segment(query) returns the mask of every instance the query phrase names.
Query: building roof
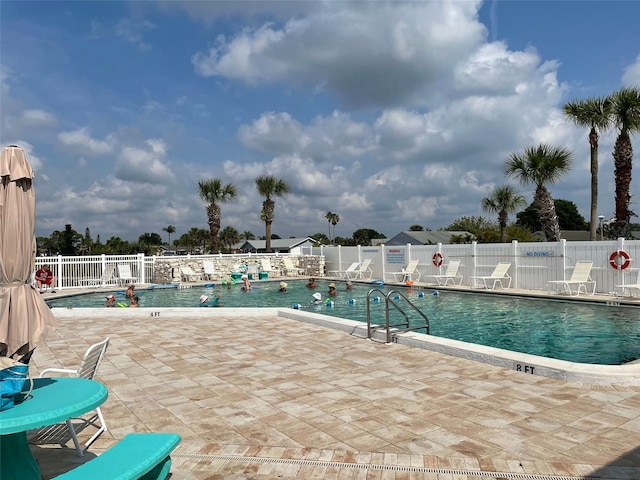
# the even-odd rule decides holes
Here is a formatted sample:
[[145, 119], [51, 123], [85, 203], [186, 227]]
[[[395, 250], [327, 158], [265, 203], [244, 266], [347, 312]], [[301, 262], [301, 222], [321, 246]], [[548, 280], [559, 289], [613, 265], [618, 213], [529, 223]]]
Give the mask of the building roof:
[[[302, 244], [310, 242], [314, 245], [316, 241], [310, 237], [301, 237], [299, 238], [271, 239], [271, 248], [281, 250], [294, 248]], [[239, 248], [243, 250], [262, 250], [266, 249], [266, 240], [246, 240]]]
[[450, 238], [454, 236], [459, 236], [463, 237], [470, 236], [471, 239], [475, 239], [474, 235], [465, 231], [403, 231], [387, 240], [386, 245], [404, 245], [408, 243], [418, 245], [434, 245], [439, 243], [448, 244], [452, 243]]

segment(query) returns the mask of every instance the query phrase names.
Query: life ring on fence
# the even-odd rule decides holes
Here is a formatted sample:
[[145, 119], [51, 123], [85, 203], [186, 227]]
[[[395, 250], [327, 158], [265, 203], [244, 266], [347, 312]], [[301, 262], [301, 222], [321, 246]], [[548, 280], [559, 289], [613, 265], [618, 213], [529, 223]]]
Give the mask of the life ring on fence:
[[[630, 257], [628, 253], [622, 250], [618, 250], [611, 253], [609, 260], [611, 267], [617, 270], [623, 270], [629, 267], [631, 262]], [[621, 257], [625, 260], [621, 263], [619, 263], [618, 260], [619, 257]]]
[[432, 260], [434, 266], [439, 267], [444, 263], [444, 259], [442, 254], [439, 252], [438, 252], [433, 255]]

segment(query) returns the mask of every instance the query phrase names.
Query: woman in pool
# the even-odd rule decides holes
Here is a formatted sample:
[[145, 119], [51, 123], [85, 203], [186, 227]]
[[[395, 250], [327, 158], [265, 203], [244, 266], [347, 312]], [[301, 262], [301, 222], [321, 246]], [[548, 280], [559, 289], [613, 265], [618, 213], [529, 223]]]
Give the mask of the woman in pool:
[[241, 277], [243, 284], [241, 288], [241, 289], [247, 291], [251, 289], [251, 285], [249, 279], [248, 280], [248, 275], [244, 274]]
[[306, 286], [308, 288], [317, 288], [317, 283], [316, 285], [315, 280], [312, 276], [312, 278], [309, 278], [309, 280]]
[[129, 283], [127, 289], [125, 293], [126, 297], [130, 300], [135, 296], [134, 290], [135, 288], [135, 284], [131, 283]]
[[311, 296], [313, 297], [312, 304], [313, 305], [321, 305], [322, 303], [322, 296], [320, 292], [316, 292]]
[[279, 287], [280, 285], [279, 292], [286, 292], [287, 290], [288, 284], [285, 282], [280, 282]]
[[328, 293], [329, 296], [336, 296], [338, 293], [336, 289], [335, 283], [330, 283], [328, 287], [329, 288]]
[[130, 303], [129, 308], [138, 308], [139, 306], [139, 297], [136, 295], [135, 295], [130, 299]]
[[221, 306], [219, 297], [217, 296], [212, 300], [214, 301], [209, 302], [209, 297], [205, 295], [201, 295], [200, 298], [200, 307], [217, 307]]

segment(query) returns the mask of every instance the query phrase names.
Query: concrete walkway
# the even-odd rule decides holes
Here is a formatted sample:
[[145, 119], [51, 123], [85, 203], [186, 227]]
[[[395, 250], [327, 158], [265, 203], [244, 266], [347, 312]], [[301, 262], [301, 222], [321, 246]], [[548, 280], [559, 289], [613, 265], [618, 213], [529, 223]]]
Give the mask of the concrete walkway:
[[[160, 431], [181, 433], [183, 441], [173, 455], [172, 480], [212, 479], [521, 479], [582, 478], [588, 475], [610, 479], [640, 479], [640, 387], [601, 387], [563, 382], [397, 344], [384, 345], [339, 331], [284, 318], [230, 309], [212, 309], [210, 318], [153, 318], [145, 308], [134, 318], [114, 308], [112, 318], [60, 318], [60, 326], [34, 354], [32, 374], [47, 366], [76, 366], [87, 347], [109, 335], [112, 340], [98, 377], [109, 389], [109, 398], [101, 409], [110, 428], [92, 446], [83, 459], [78, 459], [70, 441], [63, 447], [48, 444], [31, 446], [48, 479], [98, 454], [130, 432]], [[91, 426], [82, 433], [88, 438]]]

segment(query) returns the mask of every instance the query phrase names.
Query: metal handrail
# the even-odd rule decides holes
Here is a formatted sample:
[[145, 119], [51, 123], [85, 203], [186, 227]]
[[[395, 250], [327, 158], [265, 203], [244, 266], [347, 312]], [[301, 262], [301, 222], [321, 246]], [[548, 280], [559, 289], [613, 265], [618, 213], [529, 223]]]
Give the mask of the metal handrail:
[[[386, 343], [391, 343], [391, 328], [403, 327], [402, 332], [424, 329], [428, 335], [430, 332], [429, 318], [402, 293], [396, 290], [392, 290], [385, 294], [380, 288], [372, 288], [367, 294], [367, 309], [366, 313], [367, 323], [367, 338], [372, 338], [373, 332], [384, 328], [386, 331]], [[371, 326], [371, 314], [370, 309], [371, 295], [375, 292], [380, 292], [385, 298], [385, 326]], [[409, 317], [401, 306], [390, 297], [394, 294], [401, 296], [409, 306], [415, 310], [424, 320], [424, 325], [410, 327]], [[400, 323], [390, 324], [389, 309], [391, 304], [397, 311], [403, 315], [405, 321]]]

